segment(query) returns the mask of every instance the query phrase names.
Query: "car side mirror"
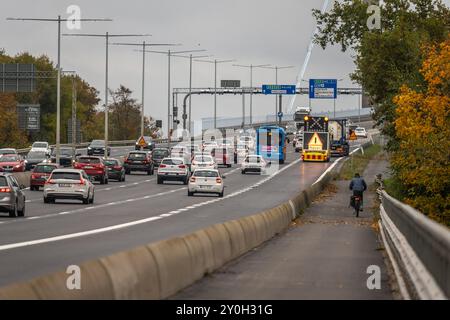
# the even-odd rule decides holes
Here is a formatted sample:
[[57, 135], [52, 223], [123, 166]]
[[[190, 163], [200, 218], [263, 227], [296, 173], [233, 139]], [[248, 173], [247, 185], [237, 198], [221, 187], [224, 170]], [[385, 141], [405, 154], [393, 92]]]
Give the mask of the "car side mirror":
[[20, 189], [26, 189], [26, 186], [24, 184], [20, 184]]

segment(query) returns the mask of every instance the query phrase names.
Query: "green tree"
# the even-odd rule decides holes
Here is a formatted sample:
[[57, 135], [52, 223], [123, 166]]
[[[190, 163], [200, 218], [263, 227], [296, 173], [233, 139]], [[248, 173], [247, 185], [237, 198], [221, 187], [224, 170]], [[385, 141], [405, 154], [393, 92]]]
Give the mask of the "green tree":
[[313, 14], [318, 22], [319, 32], [315, 40], [323, 49], [328, 45], [340, 45], [343, 51], [352, 50], [355, 54], [356, 71], [350, 77], [361, 84], [372, 98], [376, 105], [374, 118], [384, 134], [391, 138], [388, 147], [389, 151], [398, 148], [394, 123], [396, 117], [393, 99], [399, 92], [399, 88], [403, 84], [424, 90], [426, 86], [422, 76], [419, 71], [424, 58], [420, 49], [423, 44], [431, 42], [436, 43], [444, 41], [450, 28], [450, 10], [439, 0], [385, 0], [381, 6], [381, 30], [368, 30], [367, 25], [369, 1], [357, 0], [344, 0], [335, 3], [331, 11], [323, 14], [318, 10], [313, 10]]

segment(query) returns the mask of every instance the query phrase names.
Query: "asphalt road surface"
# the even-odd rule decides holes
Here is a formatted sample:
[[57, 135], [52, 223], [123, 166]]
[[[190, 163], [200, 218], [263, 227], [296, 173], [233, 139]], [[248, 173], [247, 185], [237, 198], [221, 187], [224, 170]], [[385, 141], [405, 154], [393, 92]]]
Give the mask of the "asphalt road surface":
[[[149, 176], [143, 173], [128, 174], [125, 182], [112, 181], [107, 185], [96, 184], [94, 205], [84, 205], [76, 201], [58, 201], [54, 204], [43, 204], [42, 191], [26, 191], [27, 201], [26, 218], [10, 218], [0, 215], [0, 285], [26, 280], [37, 276], [64, 269], [69, 265], [100, 257], [148, 243], [192, 232], [206, 226], [253, 214], [275, 206], [292, 197], [301, 190], [315, 181], [331, 163], [304, 163], [299, 160], [299, 154], [294, 152], [290, 144], [288, 151], [287, 161], [274, 175], [242, 175], [238, 166], [220, 169], [226, 174], [224, 199], [208, 195], [191, 197], [187, 197], [187, 187], [177, 182], [156, 185], [156, 176]], [[112, 150], [112, 156], [117, 157], [125, 154], [133, 147], [119, 147]]]

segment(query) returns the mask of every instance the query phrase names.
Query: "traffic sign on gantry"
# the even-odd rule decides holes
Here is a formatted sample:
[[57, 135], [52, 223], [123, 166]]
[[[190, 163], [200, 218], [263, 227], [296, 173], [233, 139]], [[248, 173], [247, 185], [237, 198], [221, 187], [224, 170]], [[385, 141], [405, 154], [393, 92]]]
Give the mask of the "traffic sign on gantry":
[[309, 79], [309, 98], [314, 99], [337, 99], [337, 79]]
[[294, 85], [262, 85], [262, 93], [265, 94], [295, 94], [296, 92], [296, 86]]

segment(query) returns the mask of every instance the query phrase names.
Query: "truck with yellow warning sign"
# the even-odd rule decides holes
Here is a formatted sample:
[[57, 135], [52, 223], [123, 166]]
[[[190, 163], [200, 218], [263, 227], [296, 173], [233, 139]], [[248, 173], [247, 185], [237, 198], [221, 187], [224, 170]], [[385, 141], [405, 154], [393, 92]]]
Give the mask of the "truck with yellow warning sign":
[[329, 162], [331, 157], [330, 142], [330, 135], [328, 125], [329, 117], [321, 117], [305, 116], [304, 119], [303, 145], [302, 156], [302, 160], [305, 162], [309, 161], [318, 162]]

